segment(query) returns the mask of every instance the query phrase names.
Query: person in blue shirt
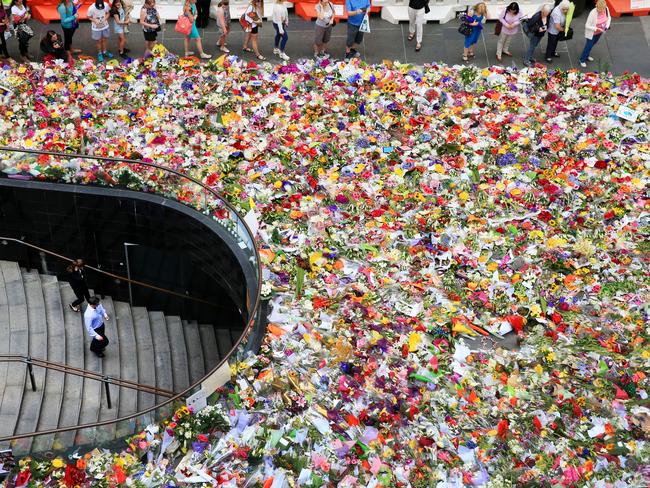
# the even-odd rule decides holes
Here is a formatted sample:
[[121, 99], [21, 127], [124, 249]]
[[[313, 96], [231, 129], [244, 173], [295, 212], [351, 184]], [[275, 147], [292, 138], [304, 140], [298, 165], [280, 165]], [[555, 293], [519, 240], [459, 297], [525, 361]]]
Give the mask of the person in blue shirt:
[[483, 30], [483, 25], [485, 22], [487, 13], [486, 4], [482, 2], [480, 2], [467, 12], [467, 20], [472, 29], [470, 35], [465, 37], [463, 57], [462, 58], [465, 62], [474, 57], [474, 46], [478, 41]]
[[90, 350], [95, 353], [99, 358], [104, 357], [104, 351], [110, 342], [105, 333], [104, 321], [110, 320], [104, 308], [100, 303], [100, 299], [96, 296], [92, 296], [87, 300], [88, 306], [84, 313], [84, 322], [86, 329], [92, 340]]
[[362, 43], [364, 33], [359, 30], [366, 13], [370, 8], [370, 0], [346, 0], [346, 9], [348, 17], [346, 47], [346, 59], [361, 56], [355, 48]]

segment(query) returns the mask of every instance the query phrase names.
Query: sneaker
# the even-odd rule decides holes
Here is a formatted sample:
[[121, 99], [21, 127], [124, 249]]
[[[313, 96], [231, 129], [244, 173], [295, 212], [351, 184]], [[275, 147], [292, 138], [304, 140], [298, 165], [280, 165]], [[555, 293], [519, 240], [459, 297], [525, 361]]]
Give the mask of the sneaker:
[[354, 52], [353, 57], [357, 58], [361, 56], [361, 55], [358, 51], [354, 50]]
[[353, 52], [347, 52], [345, 55], [345, 59], [347, 60], [352, 58], [354, 56]]
[[546, 58], [546, 62], [548, 63], [552, 63], [553, 62], [552, 58]]
[[220, 51], [226, 53], [230, 53], [230, 50], [224, 46], [221, 46], [220, 49]]
[[273, 50], [273, 54], [275, 55], [279, 55], [281, 51], [280, 52], [279, 48], [274, 48]]
[[99, 53], [97, 56], [97, 58], [98, 62], [102, 62], [104, 61], [104, 57], [102, 53]]
[[558, 58], [560, 58], [560, 53], [559, 55], [556, 51], [553, 55], [553, 57]]
[[587, 66], [586, 62], [580, 62], [580, 66], [584, 68], [588, 67]]
[[201, 53], [200, 56], [203, 59], [209, 59], [213, 56], [212, 55], [205, 53]]
[[523, 63], [524, 66], [529, 67], [533, 64], [532, 63], [530, 60], [525, 60]]
[[129, 48], [125, 47], [123, 50], [124, 53], [129, 53], [131, 50]]
[[590, 56], [586, 59], [590, 62], [593, 62], [594, 60], [594, 58]]
[[283, 60], [287, 61], [291, 59], [290, 58], [286, 53], [282, 52], [280, 52], [279, 57]]
[[100, 358], [103, 358], [105, 356], [103, 352], [95, 352], [96, 356]]
[[105, 57], [109, 59], [112, 59], [113, 57], [112, 53], [111, 53], [107, 51], [105, 51], [104, 54]]

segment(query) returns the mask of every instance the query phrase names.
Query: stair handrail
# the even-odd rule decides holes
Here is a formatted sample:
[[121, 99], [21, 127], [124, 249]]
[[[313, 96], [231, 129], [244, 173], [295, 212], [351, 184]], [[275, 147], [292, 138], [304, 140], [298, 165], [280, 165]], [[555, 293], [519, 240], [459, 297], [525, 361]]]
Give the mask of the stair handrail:
[[[141, 384], [133, 381], [111, 376], [99, 372], [71, 366], [64, 363], [60, 363], [30, 356], [11, 354], [0, 354], [0, 362], [21, 362], [30, 365], [74, 375], [89, 379], [110, 383], [114, 385], [167, 397], [171, 398], [177, 393], [154, 386]], [[34, 384], [32, 381], [32, 387], [34, 390]], [[40, 431], [32, 434], [40, 434]]]
[[[118, 275], [84, 263], [84, 267], [109, 277], [152, 289], [157, 291], [187, 299], [217, 308], [225, 308], [224, 305], [212, 302], [206, 300], [170, 290], [150, 284]], [[21, 239], [9, 237], [0, 236], [0, 244], [4, 241], [9, 241], [17, 243], [45, 253], [62, 260], [70, 262], [74, 262], [74, 259], [65, 256], [57, 253], [56, 252], [30, 243]]]
[[[186, 397], [188, 393], [201, 384], [203, 380], [211, 375], [226, 363], [234, 351], [239, 348], [243, 340], [249, 336], [257, 320], [257, 315], [261, 302], [262, 271], [260, 265], [256, 264], [258, 285], [253, 306], [250, 311], [248, 321], [244, 330], [227, 355], [224, 356], [214, 368], [197, 381], [184, 390], [178, 393], [173, 397], [162, 403], [141, 411], [116, 419], [58, 428], [4, 437], [0, 438], [0, 442], [4, 442], [37, 436], [46, 435], [114, 424], [118, 422], [123, 422], [153, 411], [170, 404], [182, 398]], [[255, 237], [249, 226], [233, 205], [211, 188], [198, 180], [179, 171], [149, 162], [123, 158], [112, 158], [100, 156], [37, 150], [31, 149], [14, 148], [6, 146], [0, 146], [0, 151], [19, 152], [25, 153], [58, 156], [66, 158], [77, 158], [108, 162], [122, 162], [128, 164], [135, 164], [153, 167], [186, 179], [200, 186], [219, 200], [232, 212], [237, 216], [253, 244], [252, 251], [255, 256], [255, 264], [260, 262], [259, 250], [255, 244]]]

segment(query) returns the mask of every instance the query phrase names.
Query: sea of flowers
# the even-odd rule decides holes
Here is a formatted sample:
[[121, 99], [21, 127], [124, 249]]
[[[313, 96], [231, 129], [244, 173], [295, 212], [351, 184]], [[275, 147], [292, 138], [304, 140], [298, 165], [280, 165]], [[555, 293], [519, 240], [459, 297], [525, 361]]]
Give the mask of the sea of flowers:
[[[220, 403], [196, 414], [181, 408], [172, 418], [129, 439], [122, 453], [98, 449], [63, 460], [22, 459], [9, 484], [33, 486], [405, 487], [642, 487], [650, 485], [650, 386], [649, 271], [650, 81], [639, 76], [528, 69], [422, 66], [312, 60], [272, 67], [224, 57], [203, 65], [193, 58], [177, 58], [160, 49], [152, 59], [97, 66], [87, 59], [71, 70], [58, 65], [6, 66], [0, 73], [6, 101], [0, 108], [0, 145], [148, 159], [198, 177], [259, 223], [257, 238], [263, 264], [264, 292], [272, 304], [267, 334], [260, 353], [232, 366], [233, 380], [220, 393]], [[1, 158], [0, 170], [53, 179], [96, 178], [90, 169], [36, 158], [6, 165]], [[128, 174], [129, 183], [152, 189], [164, 184], [153, 175]]]

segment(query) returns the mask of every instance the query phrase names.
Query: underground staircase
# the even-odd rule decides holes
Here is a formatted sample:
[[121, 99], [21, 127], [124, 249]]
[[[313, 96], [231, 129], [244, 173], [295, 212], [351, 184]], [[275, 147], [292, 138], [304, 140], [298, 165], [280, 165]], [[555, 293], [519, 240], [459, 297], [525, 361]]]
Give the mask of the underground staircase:
[[[230, 350], [242, 331], [216, 328], [209, 324], [203, 324], [114, 300], [107, 296], [102, 301], [110, 318], [106, 325], [106, 333], [111, 341], [102, 360], [88, 350], [90, 341], [83, 324], [83, 313], [74, 313], [67, 305], [74, 300], [74, 294], [69, 284], [52, 276], [21, 268], [14, 262], [0, 261], [0, 354], [29, 356], [101, 373], [107, 376], [179, 393], [213, 369]], [[165, 401], [166, 397], [115, 385], [110, 385], [112, 406], [109, 410], [102, 382], [96, 380], [39, 367], [33, 367], [37, 389], [32, 391], [26, 364], [0, 361], [0, 437], [9, 436], [114, 419], [145, 410]], [[78, 430], [55, 435], [39, 436], [20, 441], [22, 450], [40, 452], [64, 446], [68, 447], [84, 441], [75, 437]], [[120, 434], [118, 425], [101, 429], [107, 440]]]

